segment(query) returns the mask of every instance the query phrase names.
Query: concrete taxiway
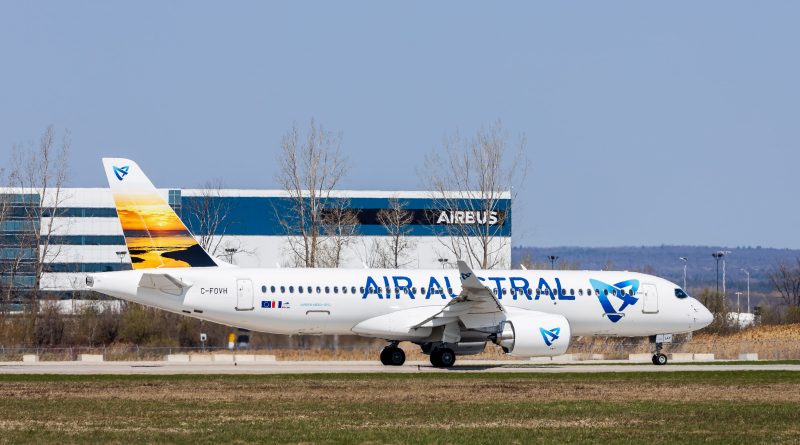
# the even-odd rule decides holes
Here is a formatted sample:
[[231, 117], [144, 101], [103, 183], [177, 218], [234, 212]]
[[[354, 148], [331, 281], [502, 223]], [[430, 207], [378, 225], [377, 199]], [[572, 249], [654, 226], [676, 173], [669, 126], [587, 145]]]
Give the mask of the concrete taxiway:
[[448, 369], [433, 368], [427, 361], [411, 361], [400, 367], [384, 366], [374, 361], [280, 361], [268, 363], [173, 363], [161, 361], [110, 361], [93, 363], [87, 362], [38, 362], [34, 363], [12, 362], [0, 362], [0, 374], [60, 374], [149, 375], [210, 374], [291, 374], [336, 373], [452, 373], [499, 372], [522, 373], [588, 373], [611, 372], [672, 372], [695, 371], [743, 371], [772, 370], [800, 372], [800, 364], [760, 364], [751, 362], [711, 364], [675, 364], [663, 366], [648, 364], [592, 363], [568, 365], [550, 364], [533, 364], [517, 361], [460, 360], [455, 367]]

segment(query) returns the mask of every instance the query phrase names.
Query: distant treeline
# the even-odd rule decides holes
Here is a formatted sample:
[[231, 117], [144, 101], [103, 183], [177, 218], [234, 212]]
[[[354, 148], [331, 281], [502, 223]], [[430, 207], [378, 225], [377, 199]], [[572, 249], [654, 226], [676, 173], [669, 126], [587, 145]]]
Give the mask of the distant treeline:
[[[716, 262], [712, 255], [715, 251], [731, 251], [725, 256], [727, 275], [726, 283], [729, 297], [738, 291], [746, 292], [747, 277], [742, 268], [750, 271], [751, 292], [764, 294], [774, 291], [768, 276], [769, 271], [780, 263], [794, 263], [800, 256], [800, 250], [752, 247], [680, 246], [602, 247], [519, 247], [512, 247], [512, 262], [515, 268], [524, 260], [539, 267], [549, 267], [550, 263], [548, 256], [557, 256], [556, 269], [560, 265], [573, 269], [596, 270], [606, 269], [640, 271], [654, 274], [682, 285], [684, 263], [679, 257], [688, 257], [687, 278], [687, 286], [690, 293], [705, 288], [716, 288]], [[722, 265], [720, 261], [720, 283], [722, 279]]]

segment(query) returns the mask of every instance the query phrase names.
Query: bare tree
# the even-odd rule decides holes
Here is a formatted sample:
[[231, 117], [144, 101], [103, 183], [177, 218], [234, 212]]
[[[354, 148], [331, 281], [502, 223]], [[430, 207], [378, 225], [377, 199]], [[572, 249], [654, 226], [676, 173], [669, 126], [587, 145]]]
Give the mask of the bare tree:
[[307, 131], [303, 133], [295, 124], [283, 137], [281, 143], [280, 169], [277, 179], [287, 193], [290, 203], [289, 209], [276, 209], [280, 221], [288, 236], [288, 246], [294, 265], [302, 267], [317, 267], [323, 264], [324, 260], [319, 253], [327, 236], [323, 228], [324, 210], [332, 204], [332, 192], [345, 174], [347, 170], [347, 163], [340, 151], [341, 137], [326, 130], [312, 120]]
[[[67, 179], [69, 150], [71, 144], [69, 131], [65, 131], [60, 140], [57, 141], [55, 130], [52, 125], [44, 129], [37, 145], [26, 147], [17, 145], [12, 148], [11, 170], [9, 174], [9, 182], [17, 201], [15, 208], [21, 213], [17, 238], [20, 256], [16, 263], [21, 269], [26, 262], [24, 257], [32, 256], [35, 260], [33, 267], [34, 280], [30, 289], [30, 310], [25, 334], [29, 342], [33, 340], [37, 327], [39, 300], [42, 284], [42, 277], [48, 265], [56, 260], [61, 252], [61, 246], [53, 241], [59, 231], [64, 230], [63, 220], [59, 220], [59, 212], [66, 198], [63, 189]], [[11, 280], [13, 286], [16, 277]]]
[[199, 196], [188, 199], [188, 203], [184, 208], [197, 222], [197, 227], [193, 227], [193, 233], [202, 247], [213, 256], [217, 256], [222, 253], [220, 249], [222, 245], [229, 225], [230, 207], [222, 198], [221, 191], [224, 187], [220, 179], [206, 181], [203, 185]]
[[67, 198], [63, 189], [67, 179], [68, 165], [68, 156], [71, 142], [69, 131], [65, 131], [60, 141], [56, 141], [56, 136], [53, 126], [48, 126], [42, 134], [37, 146], [26, 148], [16, 145], [12, 151], [12, 168], [9, 177], [13, 189], [20, 195], [38, 194], [39, 202], [18, 207], [24, 209], [25, 227], [25, 247], [36, 250], [36, 259], [33, 288], [31, 290], [31, 306], [35, 313], [39, 297], [42, 277], [47, 264], [55, 261], [60, 254], [61, 246], [52, 242], [57, 233], [65, 228], [58, 225], [59, 210]]
[[413, 222], [413, 213], [405, 208], [408, 203], [402, 202], [395, 197], [389, 198], [389, 205], [387, 209], [381, 209], [377, 214], [377, 220], [384, 228], [388, 235], [382, 240], [377, 243], [376, 247], [381, 263], [381, 267], [390, 268], [401, 268], [406, 266], [411, 263], [408, 257], [409, 252], [414, 248], [415, 243], [409, 236], [411, 230], [409, 225]]
[[794, 306], [800, 306], [800, 258], [797, 258], [794, 265], [782, 263], [778, 264], [775, 268], [768, 272], [769, 279], [776, 290], [781, 296], [787, 305]]
[[344, 252], [354, 239], [358, 225], [358, 216], [356, 212], [348, 207], [346, 200], [341, 200], [334, 206], [327, 207], [323, 212], [322, 221], [323, 232], [326, 238], [319, 247], [318, 262], [321, 266], [335, 268], [340, 267], [344, 259]]
[[439, 240], [455, 257], [468, 261], [472, 266], [487, 269], [506, 265], [508, 259], [502, 255], [509, 242], [501, 233], [510, 215], [510, 210], [502, 207], [503, 201], [508, 198], [515, 200], [517, 193], [514, 185], [522, 183], [527, 172], [528, 162], [525, 152], [526, 140], [523, 134], [510, 154], [508, 138], [501, 123], [498, 121], [486, 127], [481, 128], [473, 138], [463, 138], [457, 133], [452, 137], [445, 137], [442, 154], [435, 152], [427, 157], [424, 174], [427, 189], [432, 191], [432, 197], [436, 208], [443, 212], [431, 216], [435, 223], [443, 225], [448, 235]]

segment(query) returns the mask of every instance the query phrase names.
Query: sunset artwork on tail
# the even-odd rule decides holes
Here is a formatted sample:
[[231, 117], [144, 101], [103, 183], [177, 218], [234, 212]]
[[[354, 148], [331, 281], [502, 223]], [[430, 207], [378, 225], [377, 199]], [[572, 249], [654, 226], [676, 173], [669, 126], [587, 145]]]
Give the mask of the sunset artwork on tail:
[[218, 264], [204, 251], [180, 219], [134, 161], [125, 159], [107, 158], [103, 161], [130, 256], [133, 269], [140, 269], [194, 267], [212, 267]]

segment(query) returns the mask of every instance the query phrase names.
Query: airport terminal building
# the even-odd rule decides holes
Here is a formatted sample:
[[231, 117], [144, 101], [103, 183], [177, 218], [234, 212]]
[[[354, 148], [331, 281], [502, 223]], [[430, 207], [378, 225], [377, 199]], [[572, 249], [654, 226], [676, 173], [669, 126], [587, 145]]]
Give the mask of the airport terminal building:
[[[61, 190], [56, 216], [50, 219], [51, 196], [40, 197], [38, 193], [22, 193], [9, 189], [0, 189], [7, 207], [0, 216], [0, 284], [13, 283], [16, 290], [33, 287], [39, 257], [32, 246], [45, 243], [44, 238], [31, 244], [31, 234], [50, 235], [44, 261], [40, 288], [67, 296], [84, 289], [85, 273], [131, 269], [131, 265], [111, 192], [105, 188], [67, 188]], [[378, 215], [381, 211], [400, 206], [407, 211], [402, 231], [409, 245], [404, 255], [404, 268], [439, 268], [454, 264], [456, 257], [447, 246], [453, 233], [453, 225], [478, 224], [489, 219], [496, 231], [492, 241], [501, 266], [509, 267], [511, 258], [511, 194], [502, 194], [490, 215], [477, 215], [469, 209], [482, 208], [473, 201], [432, 199], [433, 193], [422, 191], [338, 191], [330, 197], [327, 204], [351, 210], [355, 218], [340, 257], [339, 267], [351, 268], [376, 267], [375, 253], [379, 245], [394, 233]], [[295, 266], [289, 237], [293, 235], [285, 216], [292, 210], [292, 200], [284, 190], [250, 190], [228, 189], [210, 191], [195, 189], [158, 189], [197, 239], [203, 237], [212, 255], [239, 266], [272, 268]], [[210, 207], [216, 211], [203, 213], [196, 210]], [[211, 214], [214, 223], [200, 222]]]

